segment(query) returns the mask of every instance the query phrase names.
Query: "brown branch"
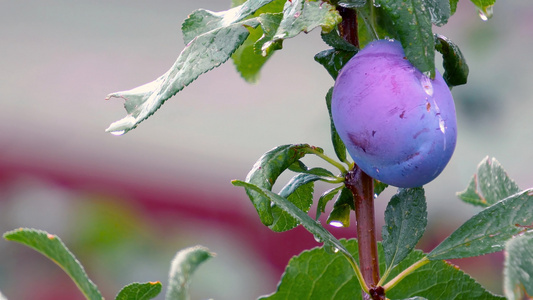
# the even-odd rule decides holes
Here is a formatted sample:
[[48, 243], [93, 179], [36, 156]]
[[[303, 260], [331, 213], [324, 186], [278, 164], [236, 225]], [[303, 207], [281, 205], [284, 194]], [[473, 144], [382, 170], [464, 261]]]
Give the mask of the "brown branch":
[[356, 219], [358, 243], [359, 261], [362, 274], [367, 285], [372, 288], [376, 288], [380, 278], [378, 258], [374, 206], [374, 192], [373, 179], [365, 173], [355, 164], [354, 168], [347, 173], [345, 179], [345, 186], [350, 189], [354, 197], [354, 202]]

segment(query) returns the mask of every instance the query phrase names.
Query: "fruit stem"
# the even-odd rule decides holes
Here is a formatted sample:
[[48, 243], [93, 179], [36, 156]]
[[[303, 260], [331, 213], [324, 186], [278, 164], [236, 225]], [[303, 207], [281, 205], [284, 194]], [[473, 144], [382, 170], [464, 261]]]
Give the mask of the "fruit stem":
[[362, 274], [367, 286], [375, 289], [380, 279], [377, 246], [374, 205], [374, 192], [373, 179], [359, 168], [356, 164], [354, 167], [345, 175], [345, 186], [352, 192], [354, 199], [355, 212], [358, 243], [358, 247], [359, 261]]
[[338, 25], [340, 37], [342, 37], [351, 44], [359, 48], [358, 31], [357, 33], [358, 27], [356, 10], [339, 6], [338, 5], [337, 9], [342, 18], [342, 22]]

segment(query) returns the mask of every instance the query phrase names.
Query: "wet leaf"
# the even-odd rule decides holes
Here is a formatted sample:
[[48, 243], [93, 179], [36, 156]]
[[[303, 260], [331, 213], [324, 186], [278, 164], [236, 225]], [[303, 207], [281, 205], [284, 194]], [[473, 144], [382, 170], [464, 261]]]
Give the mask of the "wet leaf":
[[430, 260], [462, 258], [482, 255], [503, 250], [506, 241], [518, 234], [527, 230], [533, 223], [533, 189], [520, 192], [502, 200], [485, 209], [467, 221], [427, 255]]
[[497, 0], [471, 0], [471, 1], [478, 9], [484, 16], [485, 14], [486, 19], [490, 19], [492, 15], [492, 9], [496, 1]]
[[115, 98], [125, 99], [124, 106], [128, 115], [122, 119], [111, 124], [106, 131], [116, 135], [121, 135], [131, 130], [158, 110], [162, 104], [200, 76], [227, 61], [231, 56], [244, 42], [250, 34], [249, 28], [256, 28], [259, 24], [258, 18], [246, 19], [259, 9], [273, 0], [250, 0], [239, 6], [226, 11], [217, 13], [201, 9], [194, 12], [184, 22], [182, 27], [183, 35], [186, 46], [177, 59], [173, 66], [164, 74], [152, 82], [130, 90], [109, 94], [106, 99]]
[[[323, 149], [311, 147], [309, 144], [291, 144], [276, 147], [264, 154], [254, 165], [252, 169], [247, 176], [246, 181], [259, 187], [270, 190], [279, 176], [283, 172], [314, 148], [320, 151]], [[271, 203], [268, 197], [264, 197], [262, 194], [250, 189], [246, 189], [248, 195], [255, 207], [264, 225], [269, 226], [273, 224], [274, 218], [272, 214]]]
[[[292, 258], [287, 266], [276, 291], [270, 295], [260, 298], [264, 300], [287, 300], [298, 299], [304, 300], [315, 299], [326, 300], [349, 299], [361, 299], [361, 289], [350, 266], [342, 255], [336, 254], [330, 254], [323, 248], [315, 248], [303, 252], [299, 255]], [[406, 277], [390, 290], [386, 292], [388, 299], [413, 299], [466, 300], [476, 299], [489, 300], [501, 300], [505, 298], [494, 295], [487, 291], [470, 277], [454, 266], [442, 261], [434, 261], [427, 264]], [[395, 276], [420, 259], [425, 255], [421, 251], [415, 250], [392, 271], [391, 275]], [[358, 257], [356, 240], [340, 241], [353, 257]], [[385, 269], [384, 254], [380, 242], [378, 246], [381, 272]]]
[[[314, 188], [313, 182], [322, 178], [319, 176], [308, 174], [298, 174], [283, 188], [279, 194], [281, 197], [285, 198], [304, 212], [308, 212], [312, 204]], [[294, 228], [300, 224], [297, 220], [278, 206], [275, 205], [271, 207], [274, 220], [273, 224], [268, 227], [275, 232], [283, 232]]]
[[318, 220], [320, 218], [321, 214], [325, 212], [325, 210], [327, 203], [333, 199], [339, 192], [344, 186], [334, 188], [330, 189], [323, 193], [319, 199], [316, 212], [316, 218], [314, 219]]
[[314, 60], [322, 65], [326, 69], [333, 79], [336, 79], [340, 71], [344, 66], [357, 52], [353, 51], [348, 51], [332, 49], [328, 49], [330, 50], [325, 50], [318, 53], [314, 56]]
[[396, 32], [396, 36], [400, 41], [404, 49], [406, 56], [413, 65], [422, 72], [426, 74], [430, 74], [430, 78], [434, 78], [435, 74], [434, 49], [434, 41], [432, 32], [431, 15], [429, 10], [426, 6], [424, 0], [411, 0], [405, 1], [383, 0], [375, 0], [375, 3], [381, 6], [382, 10], [389, 19], [387, 23], [390, 23]]
[[122, 289], [116, 297], [115, 300], [147, 300], [155, 298], [161, 292], [162, 286], [160, 282], [148, 282], [146, 283], [133, 283], [126, 286]]
[[350, 255], [348, 251], [337, 239], [318, 222], [312, 219], [308, 214], [297, 207], [292, 203], [286, 199], [274, 193], [267, 189], [257, 186], [253, 184], [237, 180], [235, 180], [231, 183], [236, 186], [240, 186], [250, 190], [253, 190], [271, 201], [293, 217], [312, 234], [314, 235], [316, 240], [324, 243], [324, 247], [331, 249], [336, 249], [348, 255]]
[[341, 18], [335, 7], [325, 2], [317, 1], [294, 0], [292, 1], [287, 1], [283, 10], [283, 17], [275, 34], [269, 41], [263, 41], [262, 51], [269, 51], [269, 48], [280, 43], [282, 40], [294, 37], [303, 32], [307, 33], [317, 27], [321, 27], [323, 31], [327, 32], [332, 31], [341, 20]]
[[342, 223], [342, 227], [348, 227], [350, 224], [350, 212], [354, 210], [354, 201], [352, 192], [347, 187], [343, 187], [340, 193], [333, 206], [333, 208], [326, 222], [329, 224], [334, 221], [338, 222], [333, 226], [339, 227]]
[[504, 292], [508, 300], [518, 300], [525, 299], [526, 295], [533, 296], [533, 232], [529, 232], [511, 239], [506, 243], [505, 250], [504, 286]]
[[6, 232], [3, 236], [6, 240], [18, 242], [23, 244], [41, 253], [61, 267], [71, 278], [87, 299], [94, 300], [99, 300], [103, 299], [95, 284], [91, 281], [80, 263], [68, 249], [62, 241], [55, 235], [50, 234], [44, 231], [24, 228], [20, 228], [12, 231]]
[[435, 46], [436, 50], [442, 54], [443, 60], [443, 64], [444, 72], [443, 77], [449, 87], [451, 88], [458, 85], [466, 84], [469, 72], [469, 68], [463, 55], [458, 46], [444, 36], [436, 34], [435, 37]]
[[[316, 248], [304, 251], [290, 260], [275, 293], [259, 298], [262, 300], [291, 300], [296, 299], [300, 300], [311, 299], [331, 300], [338, 299], [361, 299], [361, 289], [352, 269], [344, 256], [339, 253], [333, 254], [328, 253], [324, 248]], [[348, 242], [341, 241], [353, 256], [357, 257], [357, 242], [353, 240]]]
[[375, 179], [374, 180], [374, 190], [375, 196], [379, 196], [388, 186], [389, 185]]
[[489, 206], [511, 195], [518, 193], [520, 189], [516, 183], [511, 179], [498, 161], [494, 158], [489, 158], [487, 155], [477, 167], [477, 171], [472, 178], [466, 190], [456, 194], [461, 200], [474, 205], [485, 207]]
[[[418, 269], [414, 272], [406, 277], [390, 290], [386, 292], [387, 297], [391, 299], [404, 299], [414, 297], [429, 299], [450, 300], [504, 300], [505, 298], [501, 296], [495, 295], [485, 289], [471, 277], [463, 272], [458, 267], [444, 261], [441, 260], [437, 261], [432, 261]], [[423, 257], [424, 255], [421, 251], [415, 250], [393, 270], [389, 278], [392, 278]]]
[[246, 81], [250, 83], [256, 83], [259, 79], [259, 73], [262, 67], [274, 52], [272, 51], [262, 54], [260, 50], [262, 45], [259, 41], [262, 39], [267, 39], [275, 34], [276, 31], [282, 18], [282, 11], [286, 0], [275, 0], [257, 10], [252, 16], [257, 18], [260, 24], [257, 28], [249, 28], [250, 32], [250, 36], [246, 40], [235, 52], [232, 56], [233, 62], [237, 70]]
[[449, 3], [450, 1], [450, 5], [451, 15], [453, 15], [456, 11], [457, 5], [459, 0], [450, 0]]
[[339, 0], [337, 4], [342, 7], [349, 8], [355, 8], [364, 6], [367, 2], [367, 0]]
[[429, 10], [431, 15], [431, 21], [434, 25], [441, 26], [447, 23], [450, 16], [451, 15], [450, 0], [425, 0], [425, 4]]
[[169, 275], [169, 285], [165, 299], [168, 300], [189, 300], [189, 287], [192, 275], [200, 265], [210, 258], [214, 256], [208, 249], [202, 246], [194, 246], [178, 251], [171, 263], [171, 267]]
[[385, 224], [382, 229], [382, 237], [386, 263], [388, 269], [394, 267], [406, 257], [414, 248], [422, 236], [426, 228], [427, 222], [427, 207], [423, 188], [413, 188], [409, 189], [402, 189], [395, 195], [391, 199], [385, 211]]
[[351, 52], [355, 52], [358, 51], [358, 48], [350, 43], [340, 36], [337, 30], [333, 30], [327, 33], [323, 32], [322, 31], [321, 36], [323, 41], [328, 45], [332, 47], [336, 50], [342, 50]]

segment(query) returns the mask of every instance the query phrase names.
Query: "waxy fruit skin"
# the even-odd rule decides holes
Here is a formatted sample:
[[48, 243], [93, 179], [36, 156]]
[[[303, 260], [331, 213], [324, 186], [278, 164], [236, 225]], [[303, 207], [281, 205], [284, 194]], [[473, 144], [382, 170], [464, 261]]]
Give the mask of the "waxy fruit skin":
[[336, 128], [354, 161], [363, 171], [372, 177], [387, 184], [404, 188], [418, 187], [430, 182], [441, 173], [449, 161], [455, 149], [457, 133], [455, 106], [452, 95], [441, 75], [437, 70], [435, 79], [431, 80], [412, 65], [405, 56], [402, 46], [397, 40], [378, 40], [370, 43], [360, 51], [343, 67], [336, 80], [332, 96], [332, 117]]

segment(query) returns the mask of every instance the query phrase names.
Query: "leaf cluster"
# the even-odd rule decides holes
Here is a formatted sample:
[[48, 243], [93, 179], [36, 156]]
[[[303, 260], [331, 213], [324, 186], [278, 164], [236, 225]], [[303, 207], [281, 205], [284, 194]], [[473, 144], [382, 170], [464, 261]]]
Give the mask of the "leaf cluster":
[[[41, 230], [22, 228], [7, 232], [3, 235], [6, 240], [18, 242], [36, 250], [54, 262], [64, 270], [71, 278], [85, 297], [90, 300], [102, 300], [104, 299], [97, 287], [89, 278], [82, 265], [58, 237]], [[195, 246], [178, 251], [171, 264], [171, 269], [169, 275], [169, 286], [165, 298], [167, 300], [189, 300], [189, 284], [192, 276], [197, 267], [210, 258], [214, 256], [207, 248], [200, 246]], [[145, 300], [152, 299], [159, 295], [162, 289], [162, 284], [158, 281], [154, 282], [134, 283], [128, 285], [121, 289], [115, 298], [117, 300]]]

